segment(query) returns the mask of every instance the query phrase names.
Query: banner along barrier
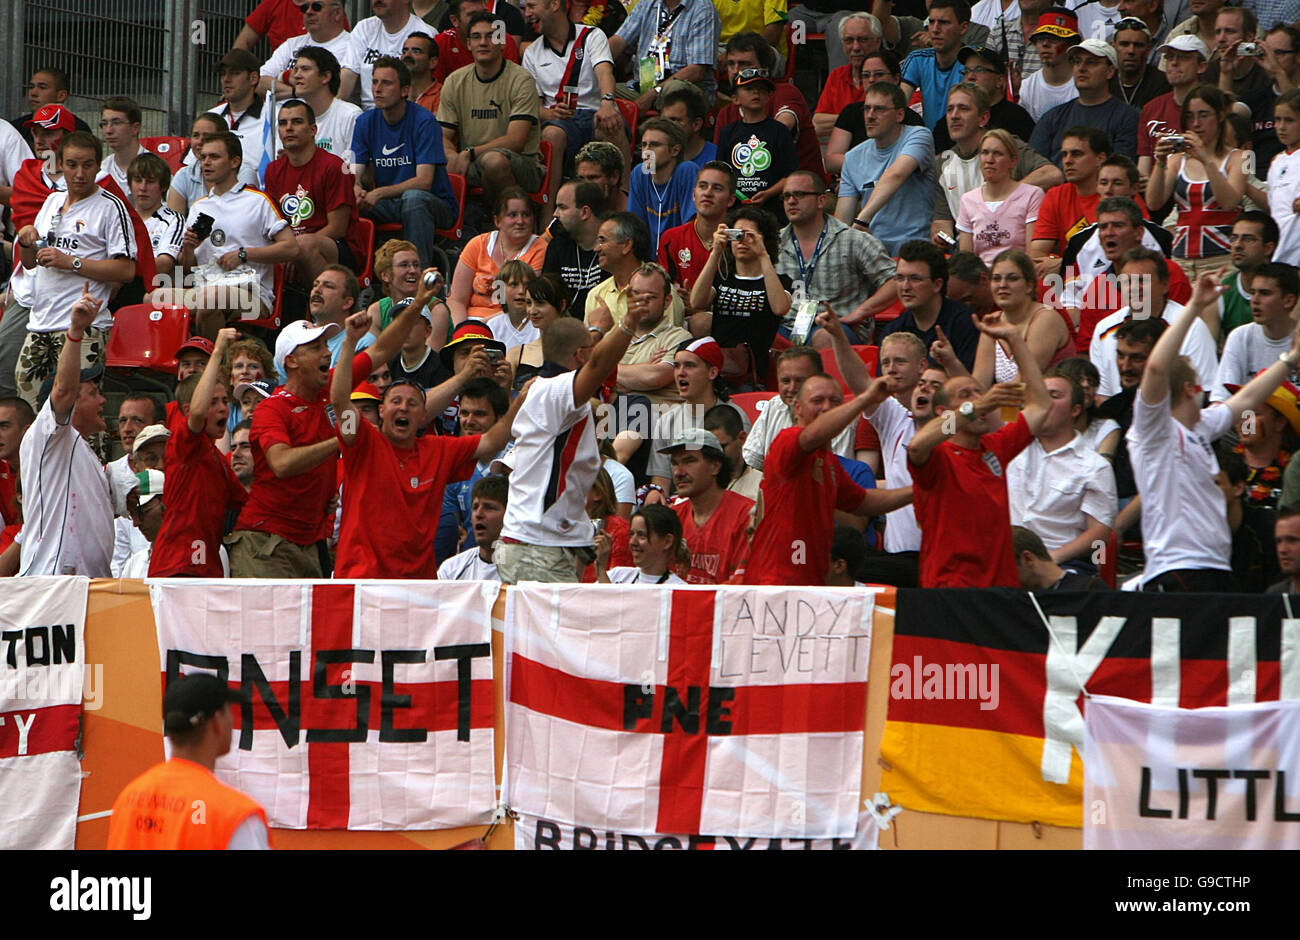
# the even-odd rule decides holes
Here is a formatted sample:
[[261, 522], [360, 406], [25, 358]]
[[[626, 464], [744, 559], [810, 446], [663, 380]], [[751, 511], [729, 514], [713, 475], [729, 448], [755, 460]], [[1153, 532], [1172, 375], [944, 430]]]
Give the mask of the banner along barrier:
[[[161, 670], [156, 627], [148, 589], [143, 582], [107, 579], [91, 582], [85, 630], [85, 661], [92, 666], [85, 691], [81, 798], [75, 845], [80, 849], [102, 849], [106, 844], [109, 810], [117, 794], [135, 776], [165, 758], [161, 730]], [[1080, 830], [908, 811], [892, 819], [890, 829], [880, 834], [881, 849], [1076, 849], [1082, 847]], [[880, 744], [889, 702], [895, 595], [893, 588], [877, 593], [873, 618], [871, 664], [863, 750], [862, 793], [866, 799], [881, 790]], [[428, 831], [275, 830], [275, 845], [282, 849], [422, 849], [452, 848], [483, 836], [486, 826]], [[494, 606], [492, 637], [496, 780], [500, 786], [505, 746], [503, 680], [505, 592], [501, 591]], [[504, 824], [494, 831], [487, 848], [510, 849], [516, 844], [512, 825]]]

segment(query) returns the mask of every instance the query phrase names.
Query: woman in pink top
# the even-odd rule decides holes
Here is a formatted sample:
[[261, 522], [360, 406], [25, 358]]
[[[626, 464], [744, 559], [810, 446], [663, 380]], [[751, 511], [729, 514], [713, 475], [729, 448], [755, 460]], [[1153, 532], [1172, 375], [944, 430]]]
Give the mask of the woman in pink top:
[[502, 265], [511, 260], [522, 260], [539, 273], [544, 262], [547, 241], [535, 234], [536, 211], [528, 195], [519, 187], [509, 187], [498, 196], [495, 217], [496, 230], [475, 237], [468, 242], [456, 265], [448, 301], [453, 323], [458, 324], [469, 318], [487, 320], [501, 312], [504, 295], [497, 290], [497, 275]]
[[1003, 129], [994, 129], [985, 133], [981, 140], [979, 154], [980, 167], [985, 182], [978, 188], [965, 193], [961, 198], [956, 226], [961, 250], [975, 253], [988, 265], [1001, 252], [1008, 249], [1025, 250], [1033, 238], [1034, 225], [1043, 196], [1041, 188], [1014, 180], [1011, 175], [1018, 159], [1018, 148], [1012, 135]]

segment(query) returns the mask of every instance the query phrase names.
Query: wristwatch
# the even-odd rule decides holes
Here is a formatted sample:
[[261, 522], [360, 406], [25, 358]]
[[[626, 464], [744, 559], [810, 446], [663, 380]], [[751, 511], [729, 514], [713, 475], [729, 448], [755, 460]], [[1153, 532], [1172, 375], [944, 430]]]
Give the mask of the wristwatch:
[[612, 102], [616, 100], [616, 96], [613, 94], [604, 94], [601, 98], [601, 102], [608, 101]]
[[976, 416], [973, 402], [969, 401], [965, 401], [959, 406], [958, 411], [961, 415], [968, 419], [974, 419]]
[[466, 151], [470, 163], [474, 162], [476, 158], [476, 152], [474, 147], [469, 147]]
[[74, 257], [72, 260], [72, 269], [75, 271], [80, 271], [82, 267], [83, 261], [78, 257]]
[[1289, 367], [1293, 369], [1300, 365], [1298, 362], [1291, 357], [1291, 351], [1289, 350], [1278, 355], [1278, 360], [1284, 363]]
[[246, 248], [240, 247], [238, 251], [238, 255], [240, 263], [247, 263], [247, 255]]

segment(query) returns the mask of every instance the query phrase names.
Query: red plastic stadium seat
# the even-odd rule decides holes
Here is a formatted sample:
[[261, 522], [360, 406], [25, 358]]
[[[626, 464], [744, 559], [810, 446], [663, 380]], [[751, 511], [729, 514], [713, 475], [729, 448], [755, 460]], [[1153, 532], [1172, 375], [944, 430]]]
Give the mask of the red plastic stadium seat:
[[767, 392], [734, 393], [729, 397], [730, 402], [743, 410], [749, 418], [751, 422], [757, 419], [761, 411], [761, 405], [765, 405], [767, 401], [771, 399], [773, 393]]
[[187, 307], [176, 305], [155, 306], [150, 304], [137, 304], [121, 308], [116, 312], [105, 356], [105, 364], [108, 369], [131, 370], [140, 369], [175, 374], [177, 369], [175, 351], [189, 338], [191, 314]]
[[274, 267], [274, 285], [273, 308], [268, 316], [258, 320], [252, 320], [242, 319], [233, 321], [229, 324], [238, 329], [253, 327], [264, 329], [270, 331], [279, 329], [281, 322], [281, 313], [286, 265], [277, 263]]
[[615, 102], [628, 126], [629, 141], [635, 145], [636, 140], [636, 134], [639, 118], [638, 110], [635, 102], [627, 99], [616, 99]]
[[367, 218], [361, 217], [358, 221], [358, 227], [362, 234], [364, 258], [358, 259], [361, 263], [362, 267], [358, 274], [358, 280], [363, 288], [371, 286], [373, 278], [373, 269], [375, 249], [376, 228], [374, 222]]
[[173, 174], [178, 173], [184, 164], [184, 158], [190, 147], [190, 138], [175, 136], [156, 136], [141, 138], [140, 142], [143, 147], [162, 158], [166, 162]]
[[[836, 361], [833, 349], [829, 347], [821, 350], [821, 355], [823, 367], [827, 374], [839, 381], [842, 387], [848, 392], [848, 388]], [[859, 345], [852, 348], [867, 366], [869, 373], [874, 376], [877, 372], [878, 358], [878, 346], [872, 345]]]
[[1104, 554], [1099, 565], [1099, 578], [1112, 589], [1116, 588], [1117, 572], [1117, 558], [1119, 550], [1118, 535], [1112, 530], [1104, 550]]
[[466, 178], [459, 174], [449, 173], [448, 178], [457, 201], [458, 209], [458, 215], [452, 228], [436, 230], [436, 234], [455, 242], [461, 242], [468, 190]]

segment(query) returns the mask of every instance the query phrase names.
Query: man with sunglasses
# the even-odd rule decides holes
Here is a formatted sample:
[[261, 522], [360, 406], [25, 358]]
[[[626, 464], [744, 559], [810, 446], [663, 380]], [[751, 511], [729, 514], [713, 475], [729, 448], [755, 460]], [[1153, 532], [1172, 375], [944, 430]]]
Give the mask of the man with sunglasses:
[[345, 100], [350, 100], [360, 72], [360, 64], [352, 50], [351, 35], [346, 27], [346, 18], [340, 0], [310, 0], [296, 5], [302, 14], [304, 33], [280, 44], [261, 67], [257, 92], [261, 97], [274, 86], [277, 98], [289, 97], [292, 93], [289, 71], [297, 58], [298, 50], [305, 46], [320, 46], [331, 52], [340, 64], [340, 89], [337, 96]]
[[[782, 198], [789, 223], [780, 231], [776, 268], [779, 275], [786, 275], [799, 287], [806, 301], [823, 301], [840, 316], [845, 329], [856, 336], [855, 341], [869, 342], [874, 315], [889, 306], [898, 297], [893, 281], [895, 265], [876, 236], [853, 228], [826, 213], [827, 190], [819, 175], [801, 169], [788, 176]], [[819, 349], [830, 345], [830, 336], [817, 329], [806, 342]], [[798, 309], [793, 307], [780, 330], [788, 338]]]
[[1125, 17], [1116, 24], [1112, 45], [1116, 51], [1118, 62], [1116, 74], [1110, 79], [1109, 90], [1111, 95], [1140, 110], [1151, 100], [1170, 91], [1171, 87], [1164, 74], [1150, 62], [1152, 39], [1149, 28], [1143, 20], [1132, 17]]

